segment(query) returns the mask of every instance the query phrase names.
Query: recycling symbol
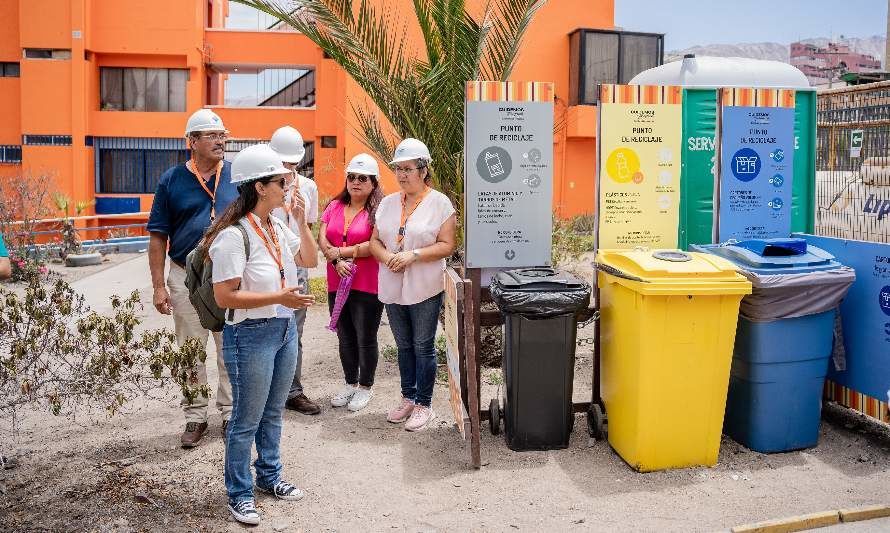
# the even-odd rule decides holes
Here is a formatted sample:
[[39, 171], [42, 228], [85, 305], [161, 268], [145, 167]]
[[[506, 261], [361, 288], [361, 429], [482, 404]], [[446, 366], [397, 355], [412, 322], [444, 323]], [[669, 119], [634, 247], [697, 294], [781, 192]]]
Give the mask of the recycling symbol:
[[504, 253], [506, 259], [511, 261], [515, 258], [516, 254], [514, 250], [510, 249]]

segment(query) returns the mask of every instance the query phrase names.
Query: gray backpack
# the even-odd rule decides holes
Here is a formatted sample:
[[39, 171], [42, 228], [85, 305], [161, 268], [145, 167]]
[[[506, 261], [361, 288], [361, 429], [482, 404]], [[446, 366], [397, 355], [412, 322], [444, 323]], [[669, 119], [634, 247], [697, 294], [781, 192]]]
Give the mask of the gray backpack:
[[[208, 253], [209, 243], [204, 247], [201, 242], [197, 247], [188, 254], [185, 265], [186, 273], [185, 285], [189, 293], [189, 299], [195, 310], [203, 327], [208, 330], [216, 332], [222, 331], [226, 321], [226, 310], [218, 306], [214, 296], [212, 279], [213, 265]], [[246, 228], [239, 223], [234, 225], [240, 230], [243, 238], [246, 260], [249, 260], [250, 251], [249, 240]], [[228, 309], [228, 318], [231, 322], [234, 318], [234, 309]]]

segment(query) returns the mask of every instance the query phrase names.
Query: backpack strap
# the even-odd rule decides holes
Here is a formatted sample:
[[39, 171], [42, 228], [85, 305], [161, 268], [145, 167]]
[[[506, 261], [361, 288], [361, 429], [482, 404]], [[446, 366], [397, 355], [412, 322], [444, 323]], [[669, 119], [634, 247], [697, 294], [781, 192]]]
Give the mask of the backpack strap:
[[[239, 222], [234, 225], [240, 230], [242, 235], [245, 253], [245, 258], [246, 262], [249, 261], [250, 252], [250, 248], [249, 237], [246, 228]], [[230, 322], [234, 321], [234, 309], [228, 309], [228, 321]], [[238, 287], [240, 290], [240, 282]]]

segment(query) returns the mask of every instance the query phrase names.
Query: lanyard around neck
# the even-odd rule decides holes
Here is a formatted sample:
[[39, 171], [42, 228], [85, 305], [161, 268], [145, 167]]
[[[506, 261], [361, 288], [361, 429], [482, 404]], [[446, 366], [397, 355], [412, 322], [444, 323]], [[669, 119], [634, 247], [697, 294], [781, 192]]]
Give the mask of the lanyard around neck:
[[403, 192], [401, 195], [401, 213], [400, 224], [397, 236], [396, 241], [399, 246], [400, 251], [402, 250], [403, 242], [406, 229], [406, 225], [409, 218], [414, 212], [430, 191], [432, 189], [427, 186], [410, 209], [407, 208], [407, 194]]
[[269, 222], [270, 229], [269, 236], [272, 242], [270, 243], [266, 236], [265, 232], [254, 219], [258, 217], [252, 214], [248, 214], [248, 219], [253, 228], [262, 241], [270, 255], [278, 267], [280, 276], [281, 287], [285, 288], [285, 273], [283, 261], [283, 254], [278, 242], [277, 235], [271, 220]]
[[193, 157], [189, 162], [191, 166], [187, 163], [186, 168], [192, 172], [199, 184], [211, 199], [211, 224], [215, 218], [216, 191], [219, 187], [220, 183], [219, 180], [224, 164], [221, 160], [217, 165], [214, 186], [214, 191], [210, 190], [202, 176], [201, 176]]

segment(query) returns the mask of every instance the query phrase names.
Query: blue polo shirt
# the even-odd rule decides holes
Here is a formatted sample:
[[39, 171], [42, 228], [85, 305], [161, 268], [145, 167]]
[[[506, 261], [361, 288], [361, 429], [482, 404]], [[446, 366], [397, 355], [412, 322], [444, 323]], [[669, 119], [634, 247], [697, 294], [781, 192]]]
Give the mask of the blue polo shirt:
[[[147, 226], [147, 231], [162, 233], [169, 237], [169, 258], [180, 265], [184, 264], [188, 253], [195, 248], [210, 224], [211, 208], [211, 199], [198, 182], [194, 174], [189, 171], [183, 163], [169, 169], [162, 175], [156, 190]], [[231, 164], [225, 161], [217, 188], [215, 174], [207, 184], [212, 192], [216, 187], [216, 216], [220, 217], [225, 210], [239, 195], [236, 186], [231, 183]]]

